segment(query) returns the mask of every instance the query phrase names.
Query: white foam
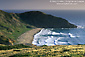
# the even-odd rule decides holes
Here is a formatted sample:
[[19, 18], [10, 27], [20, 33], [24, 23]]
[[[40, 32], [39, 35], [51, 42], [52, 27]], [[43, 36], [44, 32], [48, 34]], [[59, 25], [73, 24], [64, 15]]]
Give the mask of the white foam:
[[48, 34], [52, 34], [52, 31], [48, 31]]
[[52, 32], [52, 35], [60, 35], [60, 33]]
[[82, 28], [83, 29], [85, 27], [78, 25], [77, 28]]
[[[32, 44], [39, 46], [46, 45], [50, 46], [55, 45], [68, 45], [69, 44], [74, 45], [81, 44], [85, 44], [85, 40], [83, 36], [81, 39], [79, 38], [80, 36], [75, 35], [71, 33], [65, 33], [61, 32], [59, 33], [52, 31], [49, 29], [42, 29], [39, 33], [35, 34], [34, 37]], [[46, 35], [46, 36], [42, 36], [42, 35]], [[49, 35], [50, 35], [51, 36], [49, 36]], [[47, 36], [47, 35], [48, 35], [48, 36]]]
[[68, 34], [70, 38], [74, 37], [73, 38], [77, 36], [72, 36], [74, 35], [70, 33]]
[[61, 35], [66, 35], [68, 34], [64, 33], [60, 32]]

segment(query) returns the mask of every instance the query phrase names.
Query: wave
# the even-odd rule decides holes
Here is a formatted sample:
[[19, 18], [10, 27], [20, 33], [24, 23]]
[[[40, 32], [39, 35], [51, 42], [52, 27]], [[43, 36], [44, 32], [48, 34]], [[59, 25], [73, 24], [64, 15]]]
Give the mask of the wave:
[[85, 28], [84, 26], [77, 25], [77, 28], [81, 28], [81, 29]]
[[[62, 31], [63, 29], [59, 30], [60, 29], [52, 29], [54, 28], [50, 29], [45, 29], [43, 28], [40, 32], [34, 35], [34, 38], [32, 44], [39, 46], [45, 45], [49, 46], [56, 45], [74, 45], [81, 44], [85, 44], [85, 40], [83, 36], [82, 39], [80, 36], [76, 34], [77, 33], [75, 31], [77, 30], [73, 29], [75, 30], [69, 29], [65, 29], [65, 30], [69, 31], [69, 32], [63, 31], [65, 32]], [[75, 32], [75, 33], [72, 33], [71, 31]], [[77, 27], [76, 29], [78, 30]], [[57, 31], [56, 32], [56, 30], [57, 30]]]
[[81, 29], [85, 28], [85, 26], [79, 25], [78, 25], [75, 23], [69, 21], [69, 23], [73, 24], [77, 26], [77, 28], [81, 28]]

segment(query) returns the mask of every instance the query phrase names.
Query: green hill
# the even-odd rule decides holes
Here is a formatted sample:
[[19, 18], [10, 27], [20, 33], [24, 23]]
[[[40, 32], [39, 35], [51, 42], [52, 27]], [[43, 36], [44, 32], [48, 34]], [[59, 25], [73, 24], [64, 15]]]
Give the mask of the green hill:
[[49, 15], [39, 11], [29, 11], [31, 12], [27, 12], [18, 14], [21, 19], [22, 20], [28, 24], [32, 25], [39, 28], [75, 28], [78, 27], [74, 25], [69, 23], [68, 21], [62, 18], [53, 16], [51, 15]]
[[[16, 42], [13, 40], [16, 40], [18, 36], [19, 36], [23, 33], [29, 30], [29, 29], [26, 27], [30, 25], [27, 24], [25, 24], [21, 22], [19, 17], [14, 13], [8, 13], [1, 10], [0, 11], [0, 44], [7, 44], [8, 45], [13, 43], [11, 42]], [[31, 27], [32, 26], [30, 26], [30, 27]]]
[[69, 23], [68, 21], [64, 19], [59, 17], [55, 17], [51, 15], [46, 14], [39, 11], [32, 11], [18, 14], [16, 13], [8, 13], [1, 10], [0, 11], [0, 44], [7, 44], [5, 45], [14, 44], [12, 43], [16, 42], [16, 40], [18, 37], [19, 36], [23, 33], [31, 29], [36, 27], [39, 28], [75, 28], [78, 27], [74, 25]]

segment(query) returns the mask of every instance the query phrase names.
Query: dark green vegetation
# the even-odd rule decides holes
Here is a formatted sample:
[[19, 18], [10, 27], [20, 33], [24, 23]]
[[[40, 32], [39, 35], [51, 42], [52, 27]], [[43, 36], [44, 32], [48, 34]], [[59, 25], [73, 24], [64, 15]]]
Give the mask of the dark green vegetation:
[[35, 27], [40, 28], [75, 28], [78, 27], [74, 25], [69, 23], [68, 21], [64, 19], [59, 17], [55, 17], [51, 15], [48, 15], [38, 11], [32, 11], [18, 14], [16, 13], [8, 13], [1, 10], [0, 11], [0, 44], [7, 44], [5, 45], [14, 44], [12, 43], [16, 42], [16, 40], [20, 35], [29, 30], [33, 28], [37, 28]]
[[[0, 50], [5, 50], [14, 49], [25, 48], [31, 48], [31, 46], [27, 46], [22, 44], [17, 44], [19, 45], [14, 45], [10, 46], [6, 45], [7, 46], [1, 46], [0, 44]], [[18, 50], [13, 50], [16, 51]]]
[[[18, 54], [10, 56], [8, 57], [26, 57], [33, 56], [29, 53], [25, 54]], [[41, 57], [39, 56], [41, 55], [37, 56], [35, 57]]]
[[62, 18], [53, 16], [51, 15], [49, 15], [39, 11], [29, 11], [31, 12], [27, 12], [18, 14], [21, 19], [22, 20], [26, 23], [34, 26], [40, 28], [75, 28], [78, 27], [74, 25], [69, 23], [68, 21]]
[[[84, 57], [84, 54], [80, 53], [82, 54], [75, 54], [65, 55], [57, 56], [60, 57]], [[8, 57], [26, 57], [31, 56], [29, 57], [34, 56], [29, 53], [27, 53], [25, 54], [18, 54], [10, 56]], [[35, 54], [34, 57], [43, 57], [43, 56], [45, 57], [50, 56], [48, 57], [56, 56], [56, 54], [51, 54], [50, 55], [48, 54], [43, 55], [45, 54], [42, 55], [39, 55]]]

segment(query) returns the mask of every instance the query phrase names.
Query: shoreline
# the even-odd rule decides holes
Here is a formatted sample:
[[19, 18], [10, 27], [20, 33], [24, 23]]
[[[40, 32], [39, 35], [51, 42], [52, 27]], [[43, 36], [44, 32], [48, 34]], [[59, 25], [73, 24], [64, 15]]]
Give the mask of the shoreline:
[[42, 28], [36, 28], [31, 30], [30, 30], [24, 33], [20, 36], [19, 36], [17, 40], [18, 41], [18, 45], [19, 44], [31, 45], [34, 38], [34, 35], [39, 32], [40, 32]]
[[33, 37], [31, 41], [31, 45], [34, 38], [34, 34], [35, 35], [40, 32], [43, 28], [36, 28], [40, 30], [36, 31], [36, 33], [34, 33], [32, 37]]

